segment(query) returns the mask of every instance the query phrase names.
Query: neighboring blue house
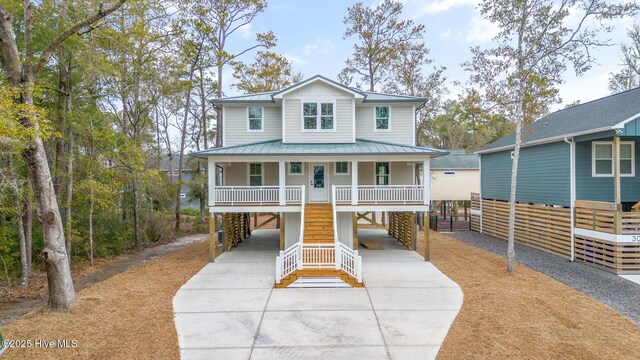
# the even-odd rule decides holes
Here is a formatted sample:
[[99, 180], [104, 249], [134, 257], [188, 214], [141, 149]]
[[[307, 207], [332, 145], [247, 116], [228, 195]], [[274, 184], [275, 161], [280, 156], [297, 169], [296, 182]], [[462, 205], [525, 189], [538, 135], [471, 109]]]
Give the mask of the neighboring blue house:
[[[181, 210], [188, 209], [193, 209], [198, 210], [200, 206], [197, 200], [192, 202], [189, 198], [189, 193], [191, 189], [190, 183], [197, 172], [197, 164], [195, 163], [196, 159], [188, 155], [184, 155], [183, 162], [183, 175], [182, 177], [183, 183], [180, 194], [181, 200]], [[179, 173], [178, 169], [179, 167], [179, 159], [178, 155], [172, 156], [167, 156], [165, 155], [160, 157], [160, 171], [165, 172], [168, 178], [173, 182], [177, 182]], [[204, 166], [201, 171], [204, 173]]]
[[[636, 173], [640, 156], [638, 142], [640, 138], [640, 87], [556, 112], [534, 122], [523, 130], [524, 143], [520, 155], [516, 195], [516, 200], [519, 204], [516, 219], [516, 241], [619, 273], [640, 272], [640, 212], [635, 212], [640, 206], [634, 207], [640, 200], [640, 175]], [[482, 220], [477, 229], [505, 239], [508, 216], [504, 202], [509, 201], [512, 159], [515, 135], [511, 134], [477, 151], [481, 158], [481, 188], [480, 192]]]

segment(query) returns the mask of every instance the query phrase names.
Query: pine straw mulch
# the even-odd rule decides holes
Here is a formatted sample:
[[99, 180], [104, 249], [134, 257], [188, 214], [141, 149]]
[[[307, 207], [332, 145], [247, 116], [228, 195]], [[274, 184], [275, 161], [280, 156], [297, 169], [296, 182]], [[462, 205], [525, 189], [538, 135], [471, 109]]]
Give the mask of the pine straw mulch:
[[[552, 359], [581, 358], [640, 359], [640, 327], [608, 307], [567, 286], [522, 265], [518, 266], [515, 274], [507, 274], [505, 259], [431, 231], [432, 260], [435, 265], [461, 286], [464, 293], [464, 303], [438, 355], [440, 359], [478, 358], [485, 359], [520, 358]], [[78, 302], [70, 313], [59, 313], [40, 309], [7, 326], [4, 333], [8, 339], [77, 339], [77, 349], [32, 349], [21, 351], [12, 348], [6, 355], [8, 359], [16, 358], [47, 359], [95, 358], [178, 359], [179, 353], [172, 309], [172, 299], [177, 289], [206, 263], [207, 242], [182, 249], [135, 267], [79, 292]]]
[[[515, 274], [509, 274], [506, 270], [506, 259], [487, 252], [441, 234], [431, 231], [431, 261], [444, 273], [461, 286], [464, 294], [463, 305], [438, 354], [438, 359], [456, 359], [465, 358], [488, 359], [519, 358], [536, 359], [640, 359], [640, 327], [611, 308], [562, 283], [522, 265], [518, 265]], [[422, 231], [419, 240], [419, 250], [423, 249]]]
[[207, 263], [208, 244], [206, 241], [173, 252], [129, 269], [79, 292], [77, 302], [70, 312], [52, 312], [43, 307], [28, 314], [4, 328], [5, 337], [9, 339], [75, 339], [78, 343], [77, 348], [57, 349], [10, 349], [5, 355], [7, 359], [178, 359], [179, 353], [176, 332], [173, 319], [172, 298], [180, 287]]

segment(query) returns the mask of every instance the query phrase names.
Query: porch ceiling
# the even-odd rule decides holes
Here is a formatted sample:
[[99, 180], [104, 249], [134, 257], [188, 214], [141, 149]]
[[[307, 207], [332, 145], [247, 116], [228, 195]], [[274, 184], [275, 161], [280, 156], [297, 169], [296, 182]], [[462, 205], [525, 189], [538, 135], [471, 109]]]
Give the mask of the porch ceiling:
[[356, 143], [331, 143], [315, 144], [311, 143], [299, 144], [290, 144], [284, 143], [280, 140], [269, 141], [226, 147], [214, 148], [202, 151], [189, 154], [196, 157], [221, 156], [248, 156], [252, 157], [263, 156], [316, 156], [339, 155], [419, 155], [440, 156], [448, 154], [449, 152], [432, 148], [405, 145], [368, 140], [356, 139]]

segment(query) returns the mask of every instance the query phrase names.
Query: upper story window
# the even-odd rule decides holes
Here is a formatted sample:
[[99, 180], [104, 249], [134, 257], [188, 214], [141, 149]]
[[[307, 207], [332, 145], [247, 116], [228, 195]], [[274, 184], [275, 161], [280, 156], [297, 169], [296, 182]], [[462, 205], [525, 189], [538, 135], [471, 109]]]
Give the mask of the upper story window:
[[377, 106], [374, 108], [375, 126], [375, 131], [383, 131], [390, 130], [390, 106]]
[[387, 162], [378, 162], [376, 163], [375, 164], [375, 181], [376, 185], [389, 185], [389, 163]]
[[264, 119], [263, 114], [264, 112], [262, 107], [251, 106], [247, 108], [248, 122], [248, 131], [263, 131]]
[[[613, 162], [614, 142], [592, 142], [592, 177], [611, 177], [614, 175]], [[619, 163], [621, 176], [631, 177], [635, 176], [635, 143], [632, 141], [628, 142], [620, 142], [620, 156]]]
[[303, 102], [303, 130], [334, 130], [334, 103], [307, 102]]
[[289, 171], [288, 171], [290, 175], [301, 175], [304, 173], [303, 166], [302, 162], [290, 162], [289, 165]]
[[345, 175], [350, 174], [349, 167], [349, 163], [347, 162], [336, 162], [335, 165], [335, 174], [338, 175]]
[[263, 181], [262, 180], [262, 164], [260, 163], [250, 163], [249, 166], [249, 185], [252, 186], [262, 186]]

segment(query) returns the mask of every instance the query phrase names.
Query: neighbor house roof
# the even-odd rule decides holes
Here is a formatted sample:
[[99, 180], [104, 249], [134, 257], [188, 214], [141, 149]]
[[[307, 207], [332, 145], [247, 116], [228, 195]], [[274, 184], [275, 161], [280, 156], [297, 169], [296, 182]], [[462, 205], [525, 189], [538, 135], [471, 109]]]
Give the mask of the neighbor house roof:
[[451, 170], [455, 169], [459, 170], [466, 169], [466, 170], [473, 169], [479, 169], [479, 156], [472, 154], [467, 154], [465, 150], [461, 149], [453, 149], [451, 150], [446, 150], [449, 154], [431, 160], [431, 164], [430, 166], [431, 170]]
[[[160, 171], [167, 171], [170, 169], [177, 170], [179, 166], [179, 154], [176, 154], [171, 157], [167, 155], [160, 155]], [[184, 154], [183, 161], [183, 171], [192, 171], [191, 167], [193, 159], [188, 154]]]
[[247, 155], [254, 156], [303, 155], [375, 155], [380, 154], [391, 155], [395, 154], [412, 155], [447, 155], [446, 151], [425, 147], [412, 146], [367, 140], [357, 139], [355, 143], [315, 143], [296, 144], [284, 143], [280, 140], [269, 141], [225, 147], [213, 148], [203, 151], [192, 153], [189, 155], [197, 157], [214, 156], [239, 156]]
[[[630, 90], [609, 96], [552, 113], [523, 128], [523, 140], [530, 145], [540, 142], [555, 140], [560, 141], [565, 137], [571, 137], [621, 128], [628, 122], [640, 117], [640, 88]], [[507, 149], [515, 144], [515, 132], [494, 142], [480, 149], [477, 153], [483, 153]]]
[[353, 94], [364, 102], [414, 102], [424, 103], [427, 99], [420, 97], [402, 95], [398, 95], [368, 92], [346, 86], [321, 75], [316, 75], [312, 77], [283, 89], [277, 91], [244, 95], [231, 97], [219, 98], [211, 100], [212, 103], [217, 104], [250, 103], [276, 103], [275, 99], [280, 97], [285, 93], [315, 81], [321, 81]]

